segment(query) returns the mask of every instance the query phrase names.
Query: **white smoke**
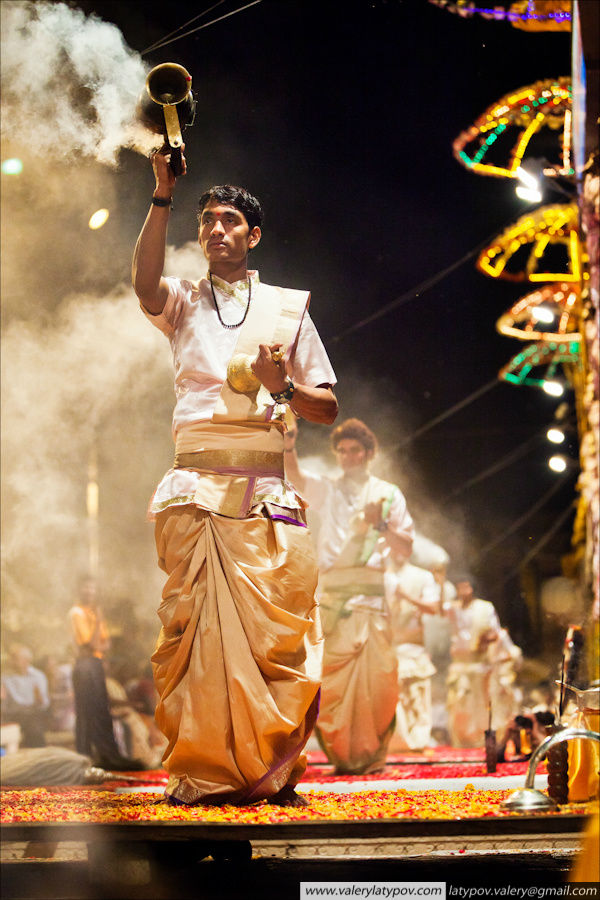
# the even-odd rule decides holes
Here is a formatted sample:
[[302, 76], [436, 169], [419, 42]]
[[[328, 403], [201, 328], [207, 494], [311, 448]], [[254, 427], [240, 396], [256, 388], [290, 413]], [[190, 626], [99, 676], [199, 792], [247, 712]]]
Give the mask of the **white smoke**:
[[62, 3], [3, 1], [0, 5], [2, 34], [1, 45], [2, 117], [4, 138], [21, 144], [41, 156], [50, 153], [66, 157], [76, 152], [113, 166], [120, 148], [129, 148], [144, 153], [157, 143], [155, 138], [135, 121], [136, 102], [144, 87], [147, 69], [139, 54], [129, 48], [117, 27]]
[[[128, 48], [117, 28], [59, 2], [0, 2], [2, 22], [2, 121], [5, 146], [25, 163], [21, 177], [3, 176], [2, 209], [3, 343], [2, 362], [2, 641], [4, 649], [14, 639], [28, 642], [36, 654], [68, 649], [70, 642], [66, 614], [75, 598], [78, 577], [90, 567], [93, 528], [88, 517], [86, 494], [91, 459], [97, 459], [99, 495], [99, 586], [105, 610], [130, 602], [137, 615], [154, 631], [163, 578], [157, 568], [152, 533], [144, 513], [153, 488], [172, 461], [171, 415], [174, 399], [168, 340], [146, 320], [126, 279], [138, 227], [130, 212], [133, 197], [119, 207], [123, 174], [115, 165], [120, 149], [147, 150], [158, 138], [135, 123], [135, 109], [147, 75], [141, 56]], [[198, 279], [207, 266], [196, 242], [168, 249], [166, 273]], [[88, 216], [101, 205], [111, 209], [111, 218], [101, 233], [87, 229]]]
[[[171, 416], [174, 400], [171, 356], [167, 339], [147, 321], [131, 288], [122, 284], [108, 296], [72, 295], [66, 298], [48, 323], [12, 321], [4, 328], [2, 362], [2, 531], [3, 541], [2, 558], [4, 589], [3, 642], [24, 630], [36, 653], [70, 645], [65, 616], [74, 598], [77, 579], [89, 566], [89, 524], [86, 505], [88, 466], [92, 454], [98, 459], [100, 557], [100, 586], [107, 608], [120, 597], [129, 598], [138, 612], [153, 628], [163, 580], [156, 566], [151, 526], [146, 521], [146, 506], [153, 489], [172, 461]], [[166, 271], [196, 278], [204, 265], [200, 249], [191, 242], [179, 250], [168, 247]]]

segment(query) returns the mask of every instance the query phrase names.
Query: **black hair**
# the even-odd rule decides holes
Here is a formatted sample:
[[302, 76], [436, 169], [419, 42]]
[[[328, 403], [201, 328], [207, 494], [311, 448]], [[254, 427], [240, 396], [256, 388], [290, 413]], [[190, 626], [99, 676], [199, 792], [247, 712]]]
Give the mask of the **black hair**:
[[210, 188], [201, 195], [198, 202], [198, 222], [200, 223], [202, 213], [205, 207], [212, 202], [216, 202], [232, 206], [244, 215], [248, 223], [250, 231], [256, 226], [260, 227], [263, 220], [263, 212], [259, 200], [243, 188], [231, 185], [218, 185]]

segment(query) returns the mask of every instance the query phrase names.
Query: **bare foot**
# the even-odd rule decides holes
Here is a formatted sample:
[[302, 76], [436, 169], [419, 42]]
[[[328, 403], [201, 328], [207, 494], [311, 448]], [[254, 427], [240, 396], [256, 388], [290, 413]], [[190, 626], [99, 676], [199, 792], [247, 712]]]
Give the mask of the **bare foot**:
[[293, 787], [287, 785], [268, 800], [269, 803], [285, 807], [306, 807], [309, 805], [307, 800], [303, 797], [296, 793]]

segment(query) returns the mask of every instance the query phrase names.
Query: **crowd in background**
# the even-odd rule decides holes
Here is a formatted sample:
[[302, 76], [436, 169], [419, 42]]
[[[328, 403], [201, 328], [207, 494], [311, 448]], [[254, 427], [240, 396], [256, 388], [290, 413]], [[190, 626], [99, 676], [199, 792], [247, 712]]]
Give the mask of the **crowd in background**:
[[[492, 604], [479, 598], [461, 581], [458, 590], [446, 577], [446, 565], [435, 566], [432, 571], [408, 563], [393, 578], [392, 620], [396, 636], [400, 690], [396, 713], [396, 726], [388, 751], [393, 754], [407, 748], [416, 750], [435, 745], [481, 746], [491, 710], [494, 726], [502, 735], [523, 706], [523, 695], [517, 679], [522, 655], [498, 620]], [[95, 762], [109, 768], [160, 768], [165, 741], [153, 722], [156, 699], [150, 660], [151, 648], [134, 638], [128, 639], [119, 622], [103, 619], [89, 579], [81, 580], [80, 597], [70, 613], [72, 628], [75, 615], [88, 601], [96, 613], [102, 637], [100, 652], [77, 644], [76, 628], [70, 641], [58, 653], [34, 659], [31, 649], [21, 643], [11, 646], [2, 670], [2, 723], [17, 723], [21, 730], [20, 747], [65, 746], [89, 754]], [[77, 680], [83, 654], [84, 666], [93, 658], [104, 681], [114, 747], [108, 752], [99, 739], [82, 743], [80, 719], [87, 717], [77, 699]], [[90, 716], [97, 722], [101, 717], [101, 701], [88, 680], [82, 687], [92, 705]], [[531, 704], [546, 705], [552, 695], [548, 687], [532, 697]], [[435, 603], [418, 609], [407, 599], [434, 597]]]
[[[292, 416], [285, 437], [286, 478], [308, 499], [310, 524], [319, 560], [319, 597], [323, 635], [320, 657], [306, 662], [319, 668], [322, 701], [314, 735], [340, 774], [379, 771], [390, 754], [435, 746], [482, 747], [487, 733], [496, 731], [502, 760], [529, 749], [529, 739], [521, 746], [515, 722], [521, 713], [549, 715], [554, 693], [548, 684], [526, 698], [518, 678], [524, 655], [501, 623], [493, 604], [481, 596], [475, 577], [452, 568], [447, 552], [417, 531], [399, 486], [373, 476], [368, 470], [378, 448], [376, 435], [360, 420], [348, 419], [331, 432], [331, 444], [341, 476], [322, 476], [302, 468], [295, 451], [297, 426]], [[133, 602], [121, 599], [103, 612], [95, 579], [81, 577], [77, 596], [68, 614], [70, 639], [60, 652], [35, 661], [30, 647], [20, 644], [11, 645], [2, 677], [2, 723], [20, 726], [20, 747], [69, 746], [107, 770], [159, 769], [166, 742], [153, 720], [158, 697], [153, 680], [150, 660], [159, 624], [139, 621]]]
[[[104, 656], [99, 662], [106, 690], [109, 736], [105, 743], [100, 738], [87, 743], [77, 716], [85, 722], [87, 716], [76, 696], [76, 669], [78, 658], [74, 649], [67, 645], [59, 655], [49, 655], [35, 661], [29, 648], [21, 644], [12, 646], [2, 674], [2, 724], [18, 724], [20, 731], [19, 748], [60, 746], [86, 753], [97, 765], [116, 770], [143, 769], [150, 770], [160, 768], [165, 741], [153, 722], [156, 696], [148, 654], [121, 659], [121, 640], [114, 640], [115, 652]], [[100, 722], [104, 711], [97, 692], [92, 689], [86, 699], [92, 703], [88, 716]]]

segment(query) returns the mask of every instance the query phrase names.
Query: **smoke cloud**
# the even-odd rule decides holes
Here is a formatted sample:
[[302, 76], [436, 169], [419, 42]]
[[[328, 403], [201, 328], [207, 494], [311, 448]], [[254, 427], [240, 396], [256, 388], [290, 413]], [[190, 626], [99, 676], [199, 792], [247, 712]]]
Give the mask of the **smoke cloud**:
[[[3, 568], [5, 613], [3, 640], [24, 628], [35, 649], [65, 646], [66, 613], [73, 600], [76, 580], [89, 567], [89, 540], [86, 501], [89, 462], [95, 457], [98, 463], [101, 584], [107, 606], [125, 596], [131, 598], [141, 615], [154, 616], [162, 581], [156, 572], [151, 529], [145, 521], [145, 507], [156, 482], [172, 461], [170, 419], [173, 402], [172, 371], [168, 342], [143, 316], [131, 288], [119, 287], [109, 297], [72, 296], [65, 299], [52, 324], [42, 328], [15, 320], [4, 329], [2, 363]], [[177, 268], [177, 254], [172, 252], [173, 264]]]
[[[3, 642], [24, 631], [36, 652], [69, 647], [65, 616], [74, 598], [77, 578], [89, 568], [89, 538], [86, 496], [90, 460], [97, 460], [99, 492], [100, 582], [106, 608], [127, 600], [141, 618], [156, 627], [156, 614], [163, 578], [156, 566], [151, 526], [146, 521], [145, 510], [153, 488], [172, 461], [171, 413], [174, 401], [171, 355], [167, 339], [145, 319], [132, 289], [121, 284], [109, 296], [73, 295], [65, 298], [49, 325], [14, 320], [4, 329], [2, 361], [2, 493], [4, 609]], [[194, 267], [194, 244], [168, 250], [167, 271], [191, 275]], [[203, 261], [195, 247], [196, 266]]]
[[22, 144], [42, 156], [49, 153], [67, 156], [78, 153], [110, 165], [115, 165], [118, 151], [124, 147], [146, 153], [157, 141], [135, 121], [136, 102], [144, 87], [147, 70], [140, 56], [126, 45], [118, 28], [62, 3], [4, 1], [0, 5], [2, 33], [1, 73], [2, 81], [2, 115], [4, 138]]
[[[149, 635], [144, 653], [150, 657], [163, 579], [156, 565], [152, 528], [144, 513], [153, 488], [172, 461], [171, 415], [174, 400], [170, 349], [166, 338], [145, 319], [129, 283], [131, 252], [142, 221], [126, 172], [133, 159], [118, 159], [122, 149], [146, 153], [158, 140], [135, 122], [136, 105], [148, 72], [140, 56], [127, 46], [118, 28], [61, 3], [1, 2], [3, 155], [18, 155], [24, 163], [22, 176], [2, 176], [2, 410], [2, 649], [15, 640], [27, 642], [36, 654], [68, 651], [71, 644], [66, 615], [76, 596], [78, 578], [90, 568], [93, 529], [88, 518], [86, 496], [92, 461], [97, 466], [99, 578], [101, 601], [113, 626], [117, 611], [129, 609], [128, 633]], [[197, 245], [193, 242], [167, 254], [167, 272], [197, 278], [206, 266]], [[110, 221], [97, 233], [87, 228], [88, 217], [99, 207], [110, 208]]]

